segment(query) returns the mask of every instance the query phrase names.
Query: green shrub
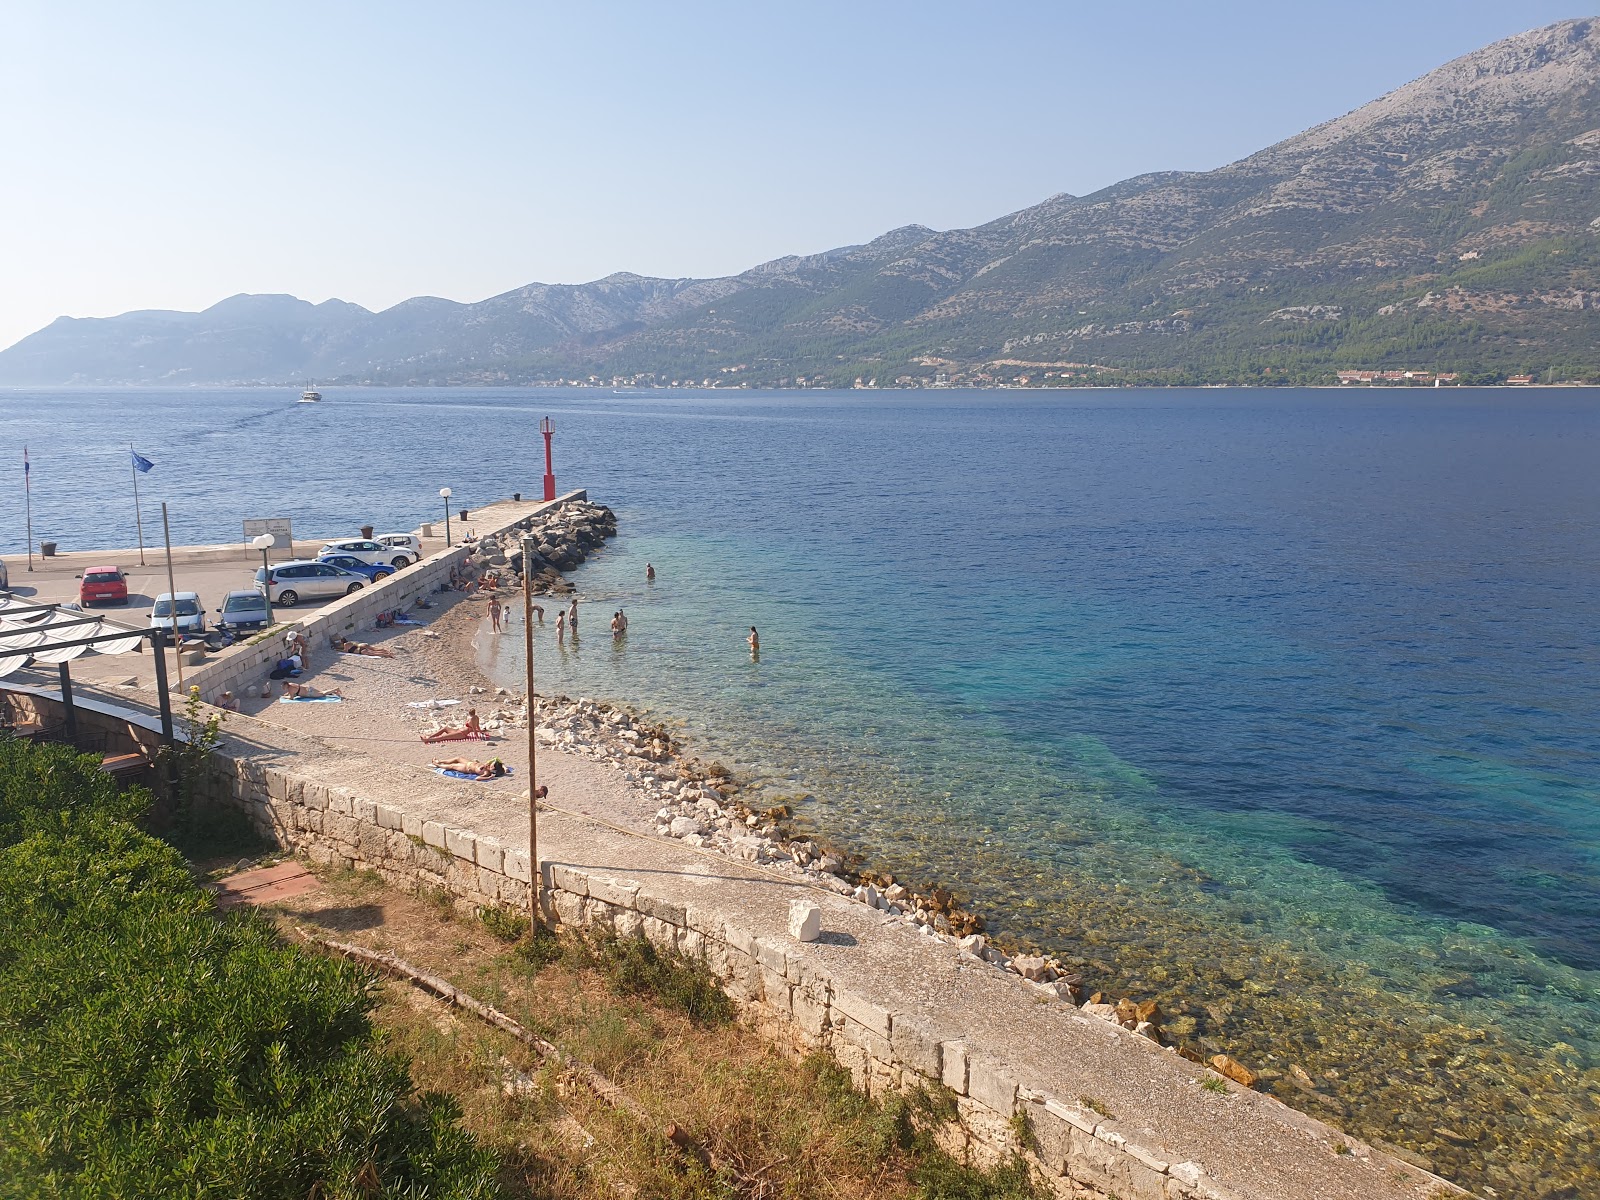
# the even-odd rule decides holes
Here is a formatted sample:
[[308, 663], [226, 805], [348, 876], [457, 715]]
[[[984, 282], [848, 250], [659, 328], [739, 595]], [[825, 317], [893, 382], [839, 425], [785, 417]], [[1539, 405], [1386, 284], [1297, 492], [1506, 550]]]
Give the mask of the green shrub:
[[516, 942], [527, 934], [532, 923], [528, 916], [511, 909], [499, 906], [485, 906], [478, 909], [478, 919], [492, 935], [504, 942], [511, 943]]
[[0, 850], [0, 1195], [250, 1197], [401, 1195], [484, 1197], [495, 1194], [493, 1159], [460, 1130], [452, 1100], [415, 1093], [404, 1061], [378, 1050], [367, 1016], [374, 1001], [371, 979], [349, 965], [284, 946], [268, 923], [251, 913], [219, 919], [175, 850], [128, 824], [129, 802], [50, 747], [0, 758], [0, 817], [12, 843]]
[[726, 1023], [734, 1016], [735, 1006], [710, 975], [704, 964], [676, 953], [658, 950], [653, 943], [642, 937], [625, 938], [605, 937], [588, 942], [588, 956], [591, 964], [599, 969], [611, 990], [619, 994], [650, 995], [684, 1013], [697, 1023], [711, 1025]]
[[121, 792], [112, 778], [101, 769], [99, 756], [79, 754], [70, 748], [52, 744], [35, 745], [20, 740], [0, 739], [0, 846], [10, 845], [36, 832], [60, 832], [85, 816], [117, 818], [136, 823], [148, 814], [152, 797], [140, 787]]

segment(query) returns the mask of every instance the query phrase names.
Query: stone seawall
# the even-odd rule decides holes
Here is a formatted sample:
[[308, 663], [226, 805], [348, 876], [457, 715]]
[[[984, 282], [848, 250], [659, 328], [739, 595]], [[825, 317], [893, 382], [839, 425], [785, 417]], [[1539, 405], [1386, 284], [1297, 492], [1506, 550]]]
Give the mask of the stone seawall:
[[[373, 584], [307, 613], [283, 621], [287, 610], [273, 610], [283, 624], [258, 639], [234, 647], [186, 672], [186, 685], [199, 688], [203, 699], [214, 703], [223, 691], [242, 692], [246, 686], [261, 683], [283, 654], [286, 636], [299, 629], [313, 648], [320, 648], [333, 636], [353, 636], [356, 632], [373, 627], [379, 614], [410, 606], [418, 598], [432, 594], [471, 553], [470, 546], [458, 545], [436, 553]], [[576, 490], [548, 502], [502, 502], [477, 510], [476, 525], [486, 522], [479, 539], [500, 537], [538, 515], [587, 498], [587, 490]]]
[[[1081, 1200], [1442, 1200], [1461, 1191], [1265, 1096], [1222, 1080], [1135, 1034], [1032, 995], [1032, 985], [892, 923], [852, 900], [708, 853], [557, 810], [540, 816], [544, 912], [551, 923], [639, 936], [703, 960], [753, 1023], [783, 1046], [827, 1051], [870, 1092], [943, 1085], [954, 1095], [959, 1121], [946, 1134], [981, 1161], [1024, 1152], [1061, 1195]], [[472, 785], [454, 784], [400, 765], [353, 759], [298, 733], [235, 717], [199, 790], [202, 801], [238, 810], [280, 846], [313, 861], [373, 871], [404, 891], [444, 890], [465, 910], [495, 905], [527, 910], [531, 877], [523, 812], [476, 807]], [[155, 735], [154, 715], [97, 701], [79, 710], [83, 723], [144, 745]], [[801, 897], [821, 907], [824, 933], [817, 942], [799, 942], [786, 934], [788, 902]], [[42, 715], [59, 717], [59, 699], [30, 688], [21, 703]], [[479, 832], [453, 823], [468, 808]]]
[[[1165, 1149], [1183, 1139], [1159, 1135], [1142, 1113], [1113, 1113], [1092, 1097], [1037, 1087], [1039, 1071], [1019, 1072], [988, 1044], [985, 1002], [961, 1037], [942, 1032], [933, 979], [918, 984], [878, 978], [901, 1003], [862, 994], [818, 957], [816, 943], [800, 943], [762, 925], [744, 904], [772, 885], [756, 870], [700, 904], [692, 894], [695, 866], [611, 871], [570, 861], [542, 852], [543, 909], [549, 923], [644, 938], [705, 961], [721, 985], [767, 1035], [797, 1051], [821, 1048], [850, 1070], [858, 1085], [872, 1092], [944, 1085], [954, 1094], [960, 1121], [949, 1133], [982, 1162], [1022, 1151], [1049, 1178], [1058, 1194], [1081, 1200], [1149, 1200], [1328, 1197], [1445, 1197], [1461, 1193], [1441, 1180], [1387, 1157], [1272, 1099], [1219, 1081], [1209, 1086], [1252, 1107], [1227, 1114], [1263, 1139], [1220, 1126], [1206, 1162]], [[521, 848], [374, 797], [381, 789], [346, 786], [244, 757], [220, 758], [208, 791], [215, 801], [236, 807], [276, 843], [315, 862], [373, 871], [404, 891], [447, 891], [464, 910], [497, 905], [527, 911], [531, 876], [528, 854]], [[1091, 1018], [1075, 1017], [1098, 1046], [1110, 1038], [1123, 1065], [1149, 1072], [1150, 1105], [1157, 1110], [1176, 1083], [1196, 1090], [1203, 1072], [1146, 1040]], [[1259, 1188], [1238, 1186], [1238, 1161], [1226, 1186], [1212, 1174], [1220, 1152], [1234, 1158], [1260, 1152], [1278, 1157]], [[971, 972], [980, 992], [1012, 1004], [1023, 984], [985, 968]], [[1314, 1178], [1316, 1186], [1290, 1188], [1272, 1176], [1282, 1172]], [[1361, 1179], [1323, 1188], [1328, 1176], [1359, 1174]], [[834, 946], [859, 947], [858, 936], [835, 934]], [[814, 893], [819, 901], [859, 911], [862, 906]], [[631, 845], [653, 848], [658, 840], [630, 833]], [[1284, 1162], [1286, 1139], [1306, 1162]], [[596, 824], [588, 831], [615, 842], [615, 830]], [[784, 879], [783, 895], [809, 895]], [[704, 869], [722, 881], [722, 867]]]

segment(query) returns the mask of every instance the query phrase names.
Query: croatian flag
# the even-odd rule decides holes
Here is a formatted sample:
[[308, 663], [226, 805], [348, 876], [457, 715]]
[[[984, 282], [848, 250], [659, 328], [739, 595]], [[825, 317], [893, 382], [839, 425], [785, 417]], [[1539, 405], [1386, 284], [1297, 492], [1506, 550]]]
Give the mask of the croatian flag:
[[138, 452], [130, 450], [132, 461], [132, 465], [135, 470], [141, 473], [147, 473], [152, 469], [155, 464], [137, 453]]

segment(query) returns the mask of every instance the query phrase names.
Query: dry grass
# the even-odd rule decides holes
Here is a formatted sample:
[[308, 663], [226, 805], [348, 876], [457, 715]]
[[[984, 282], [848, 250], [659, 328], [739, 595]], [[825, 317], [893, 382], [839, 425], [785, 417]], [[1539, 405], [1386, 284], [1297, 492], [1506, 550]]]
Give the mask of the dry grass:
[[[366, 879], [341, 877], [277, 910], [344, 940], [394, 952], [496, 1007], [602, 1072], [629, 1093], [650, 1115], [651, 1128], [608, 1106], [586, 1088], [557, 1078], [520, 1042], [399, 983], [386, 983], [376, 1019], [391, 1046], [410, 1057], [417, 1086], [451, 1093], [463, 1109], [465, 1126], [501, 1155], [505, 1194], [563, 1200], [614, 1200], [619, 1196], [674, 1198], [751, 1197], [757, 1200], [857, 1200], [1004, 1198], [1035, 1195], [1024, 1167], [984, 1173], [959, 1165], [934, 1148], [927, 1131], [942, 1116], [937, 1098], [871, 1100], [850, 1088], [848, 1075], [819, 1056], [792, 1062], [755, 1033], [710, 1010], [679, 962], [651, 957], [627, 943], [592, 945], [565, 938], [509, 946], [478, 922], [447, 921], [439, 905], [386, 889]], [[716, 1169], [690, 1155], [673, 1152], [663, 1133], [674, 1123], [707, 1152]]]

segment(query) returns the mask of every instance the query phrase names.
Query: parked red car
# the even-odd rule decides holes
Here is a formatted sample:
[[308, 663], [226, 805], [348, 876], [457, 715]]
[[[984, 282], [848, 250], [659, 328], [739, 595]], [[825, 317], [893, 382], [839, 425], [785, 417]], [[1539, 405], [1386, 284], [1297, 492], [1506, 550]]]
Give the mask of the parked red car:
[[79, 594], [79, 604], [86, 608], [97, 602], [128, 604], [129, 595], [126, 578], [118, 566], [95, 566], [85, 570], [81, 578]]

